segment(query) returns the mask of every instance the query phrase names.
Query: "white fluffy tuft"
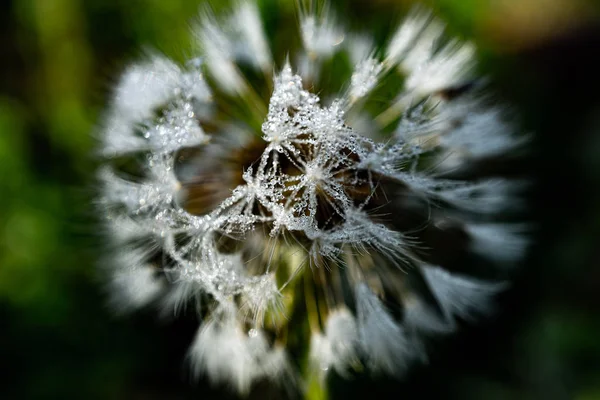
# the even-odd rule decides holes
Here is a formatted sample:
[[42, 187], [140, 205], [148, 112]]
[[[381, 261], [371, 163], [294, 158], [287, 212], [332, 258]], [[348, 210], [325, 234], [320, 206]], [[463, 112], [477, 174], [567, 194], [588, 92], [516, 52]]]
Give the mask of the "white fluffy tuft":
[[422, 267], [423, 274], [432, 292], [442, 309], [449, 324], [454, 325], [454, 318], [457, 317], [467, 320], [472, 320], [475, 316], [484, 315], [490, 313], [492, 306], [491, 301], [494, 295], [506, 288], [506, 284], [501, 282], [490, 282], [451, 273], [435, 266], [426, 265]]
[[415, 356], [414, 351], [401, 326], [397, 324], [376, 295], [372, 292], [366, 284], [362, 283], [356, 287], [357, 312], [358, 329], [361, 346], [364, 352], [367, 364], [373, 372], [382, 372], [393, 375], [401, 375], [405, 370], [408, 364]]

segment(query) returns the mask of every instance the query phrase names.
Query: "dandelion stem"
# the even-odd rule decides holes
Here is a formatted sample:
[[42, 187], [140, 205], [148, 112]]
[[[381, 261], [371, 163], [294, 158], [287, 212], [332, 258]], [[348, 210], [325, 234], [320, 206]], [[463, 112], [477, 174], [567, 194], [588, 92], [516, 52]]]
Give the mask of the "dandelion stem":
[[304, 294], [310, 331], [314, 333], [320, 332], [319, 312], [318, 310], [317, 301], [314, 295], [314, 288], [310, 280], [312, 277], [312, 275], [307, 274], [303, 276], [304, 284]]

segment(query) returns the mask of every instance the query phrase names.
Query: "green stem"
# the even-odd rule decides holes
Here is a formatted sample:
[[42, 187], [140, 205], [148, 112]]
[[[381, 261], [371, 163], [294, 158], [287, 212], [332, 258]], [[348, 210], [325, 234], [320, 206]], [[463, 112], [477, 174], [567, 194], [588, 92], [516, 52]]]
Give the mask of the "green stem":
[[328, 400], [329, 396], [325, 379], [320, 379], [320, 376], [309, 369], [303, 374], [307, 379], [307, 389], [305, 395], [305, 400]]

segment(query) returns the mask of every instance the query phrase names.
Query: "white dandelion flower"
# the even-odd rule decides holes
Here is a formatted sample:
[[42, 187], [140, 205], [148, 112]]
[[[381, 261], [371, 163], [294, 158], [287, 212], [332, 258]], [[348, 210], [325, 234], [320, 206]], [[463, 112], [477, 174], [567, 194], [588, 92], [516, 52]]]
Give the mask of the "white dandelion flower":
[[[517, 262], [527, 250], [526, 226], [515, 222], [515, 210], [522, 210], [523, 179], [510, 179], [490, 168], [478, 169], [491, 159], [515, 152], [524, 142], [506, 117], [506, 110], [483, 95], [483, 85], [473, 84], [473, 45], [446, 39], [444, 25], [423, 9], [414, 10], [381, 50], [367, 32], [347, 32], [326, 6], [299, 9], [298, 48], [270, 48], [256, 3], [240, 0], [229, 14], [216, 16], [205, 10], [193, 33], [199, 54], [183, 66], [157, 54], [127, 69], [117, 86], [103, 126], [99, 152], [106, 158], [100, 171], [101, 195], [97, 202], [104, 215], [112, 249], [110, 290], [121, 311], [154, 304], [169, 314], [193, 304], [202, 322], [188, 355], [193, 371], [246, 394], [261, 380], [301, 387], [300, 362], [289, 356], [310, 348], [309, 365], [321, 378], [331, 371], [348, 378], [360, 370], [399, 376], [416, 361], [424, 359], [427, 336], [446, 334], [492, 310], [493, 298], [506, 284], [455, 270], [476, 256], [492, 268]], [[342, 52], [349, 63], [343, 87], [330, 88], [324, 63]], [[498, 268], [497, 276], [509, 270]]]

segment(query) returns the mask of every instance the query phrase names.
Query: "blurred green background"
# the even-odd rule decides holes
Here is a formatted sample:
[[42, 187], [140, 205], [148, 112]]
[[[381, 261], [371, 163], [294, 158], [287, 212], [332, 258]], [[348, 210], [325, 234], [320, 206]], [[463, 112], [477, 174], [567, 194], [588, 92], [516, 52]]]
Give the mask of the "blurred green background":
[[[196, 327], [192, 314], [175, 320], [159, 320], [152, 311], [119, 318], [109, 310], [96, 267], [104, 246], [94, 206], [95, 130], [113, 84], [122, 69], [146, 47], [157, 48], [179, 59], [188, 52], [187, 31], [201, 0], [22, 0], [0, 2], [0, 366], [0, 399], [166, 399], [223, 398], [225, 392], [210, 388], [204, 382], [192, 383], [182, 360]], [[502, 298], [502, 311], [492, 320], [464, 331], [435, 350], [427, 367], [416, 368], [404, 382], [333, 382], [332, 397], [491, 399], [600, 399], [600, 149], [600, 61], [599, 6], [593, 1], [577, 0], [439, 0], [430, 2], [456, 33], [479, 43], [483, 71], [491, 76], [499, 94], [522, 114], [522, 129], [536, 132], [531, 156], [517, 165], [534, 176], [536, 184], [530, 200], [532, 218], [538, 225], [533, 248], [519, 271], [513, 288]], [[412, 2], [387, 0], [365, 1], [335, 2], [347, 21], [370, 26], [377, 32], [388, 30]], [[293, 18], [293, 3], [263, 0], [267, 21], [276, 18], [270, 10]]]

